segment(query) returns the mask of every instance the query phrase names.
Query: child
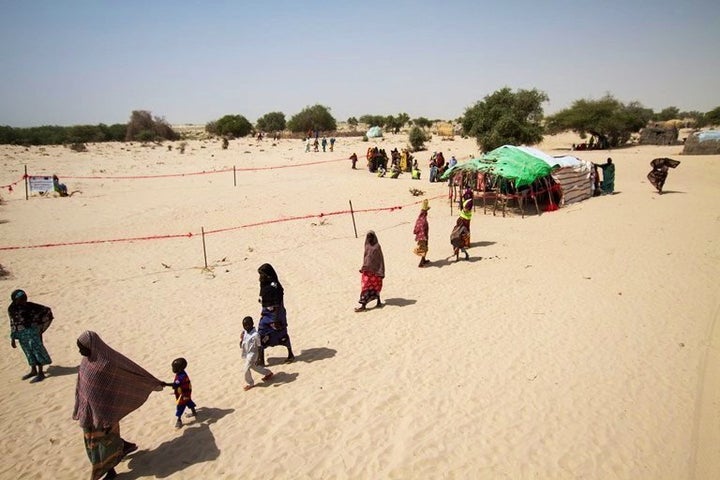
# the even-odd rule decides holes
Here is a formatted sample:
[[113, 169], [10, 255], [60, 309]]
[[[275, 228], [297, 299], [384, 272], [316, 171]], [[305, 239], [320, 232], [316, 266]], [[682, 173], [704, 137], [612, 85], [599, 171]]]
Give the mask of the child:
[[177, 358], [172, 363], [172, 370], [175, 375], [173, 383], [164, 383], [164, 386], [173, 387], [176, 399], [176, 414], [177, 420], [174, 428], [181, 428], [183, 425], [181, 417], [186, 407], [190, 407], [191, 413], [187, 415], [190, 417], [197, 417], [196, 405], [191, 398], [192, 389], [189, 377], [185, 371], [188, 362], [183, 358]]
[[273, 374], [270, 370], [263, 366], [257, 364], [259, 354], [260, 340], [259, 334], [254, 327], [254, 323], [252, 317], [246, 316], [243, 320], [243, 325], [244, 331], [241, 337], [241, 341], [240, 345], [242, 350], [242, 357], [245, 361], [244, 372], [246, 384], [243, 389], [246, 391], [254, 387], [254, 383], [251, 372], [252, 369], [263, 375], [262, 380], [267, 381], [271, 379]]

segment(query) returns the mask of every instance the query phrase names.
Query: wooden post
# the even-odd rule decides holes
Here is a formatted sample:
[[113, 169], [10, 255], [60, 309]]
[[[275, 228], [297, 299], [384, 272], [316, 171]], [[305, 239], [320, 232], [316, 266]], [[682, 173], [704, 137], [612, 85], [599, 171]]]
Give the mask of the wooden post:
[[237, 186], [236, 177], [236, 167], [234, 164], [233, 168], [233, 172], [234, 184], [235, 188]]
[[24, 173], [25, 186], [26, 200], [30, 199], [29, 198], [28, 189], [28, 180], [29, 182], [27, 171], [27, 166], [25, 165], [24, 169], [25, 175]]
[[353, 225], [355, 237], [356, 239], [358, 238], [356, 226], [356, 222], [355, 221], [353, 208], [351, 200], [349, 200], [349, 202], [351, 214]]
[[207, 270], [208, 267], [207, 262], [206, 247], [205, 238], [204, 227], [201, 227], [202, 240], [203, 248], [204, 261], [204, 265]]

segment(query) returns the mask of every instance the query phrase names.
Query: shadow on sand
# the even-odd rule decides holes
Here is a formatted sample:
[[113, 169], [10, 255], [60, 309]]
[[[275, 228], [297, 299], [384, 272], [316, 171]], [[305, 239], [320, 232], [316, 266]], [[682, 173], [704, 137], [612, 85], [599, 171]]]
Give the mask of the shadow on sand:
[[131, 480], [146, 477], [164, 478], [169, 477], [194, 464], [212, 461], [218, 458], [221, 453], [209, 426], [235, 410], [201, 407], [197, 409], [198, 419], [196, 423], [190, 423], [183, 427], [182, 435], [176, 437], [163, 443], [153, 450], [140, 450], [129, 456], [128, 467], [131, 471], [118, 474], [118, 479]]
[[414, 299], [394, 298], [384, 299], [384, 306], [391, 306], [402, 307], [416, 304], [418, 302]]
[[56, 377], [68, 375], [77, 375], [79, 368], [79, 366], [75, 366], [71, 367], [55, 365], [49, 365], [46, 370], [46, 374], [50, 377]]

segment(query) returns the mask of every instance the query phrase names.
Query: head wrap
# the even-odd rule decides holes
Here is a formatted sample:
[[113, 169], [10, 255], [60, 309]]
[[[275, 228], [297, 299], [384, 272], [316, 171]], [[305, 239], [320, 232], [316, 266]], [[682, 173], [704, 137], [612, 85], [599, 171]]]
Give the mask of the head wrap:
[[114, 424], [139, 407], [145, 402], [152, 391], [160, 391], [163, 383], [134, 362], [105, 344], [96, 332], [86, 331], [78, 337], [78, 343], [90, 350], [89, 356], [82, 358], [78, 372], [73, 418], [84, 428], [103, 428]]
[[363, 263], [360, 271], [373, 273], [380, 277], [385, 277], [384, 266], [384, 258], [380, 244], [374, 231], [369, 231], [366, 235]]

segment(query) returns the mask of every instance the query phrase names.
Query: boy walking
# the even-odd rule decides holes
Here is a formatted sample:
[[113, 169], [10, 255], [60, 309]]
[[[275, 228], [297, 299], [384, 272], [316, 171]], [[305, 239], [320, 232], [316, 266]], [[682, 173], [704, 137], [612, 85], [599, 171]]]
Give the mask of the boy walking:
[[190, 408], [191, 412], [188, 416], [192, 417], [196, 417], [196, 405], [191, 398], [192, 389], [190, 380], [185, 370], [187, 366], [187, 361], [183, 358], [177, 358], [172, 363], [172, 370], [175, 375], [173, 383], [164, 383], [164, 386], [173, 387], [176, 400], [176, 421], [175, 428], [181, 428], [183, 425], [181, 417], [186, 408]]
[[259, 356], [260, 340], [259, 334], [255, 328], [252, 317], [246, 316], [243, 320], [243, 327], [244, 331], [242, 336], [240, 345], [242, 352], [242, 357], [245, 361], [244, 368], [244, 373], [246, 384], [243, 389], [246, 391], [254, 387], [254, 382], [252, 376], [251, 369], [263, 375], [262, 380], [267, 381], [271, 379], [273, 374], [270, 370], [263, 366], [257, 364]]

